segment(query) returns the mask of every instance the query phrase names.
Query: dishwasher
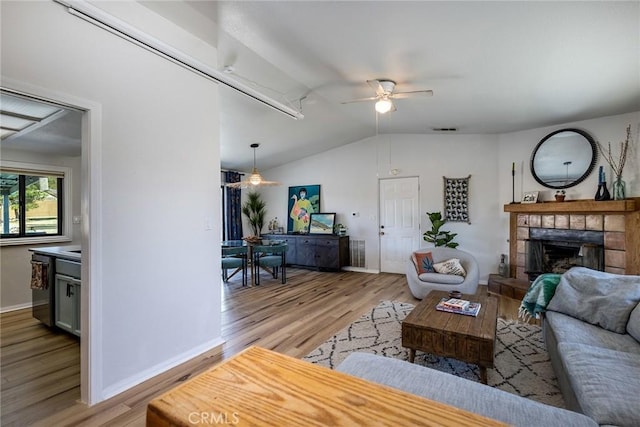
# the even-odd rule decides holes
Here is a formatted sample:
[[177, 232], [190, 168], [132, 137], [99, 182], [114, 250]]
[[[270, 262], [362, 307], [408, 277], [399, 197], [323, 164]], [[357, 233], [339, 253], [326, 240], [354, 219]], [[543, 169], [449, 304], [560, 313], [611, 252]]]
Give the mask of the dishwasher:
[[59, 328], [80, 337], [80, 329], [81, 317], [80, 313], [81, 301], [81, 263], [63, 259], [57, 258], [56, 263], [55, 286], [55, 325]]
[[39, 254], [32, 254], [32, 263], [41, 263], [45, 268], [44, 273], [46, 277], [45, 281], [46, 285], [41, 288], [36, 288], [32, 287], [32, 316], [48, 326], [53, 327], [55, 323], [54, 311], [55, 297], [54, 274], [54, 268], [55, 258]]

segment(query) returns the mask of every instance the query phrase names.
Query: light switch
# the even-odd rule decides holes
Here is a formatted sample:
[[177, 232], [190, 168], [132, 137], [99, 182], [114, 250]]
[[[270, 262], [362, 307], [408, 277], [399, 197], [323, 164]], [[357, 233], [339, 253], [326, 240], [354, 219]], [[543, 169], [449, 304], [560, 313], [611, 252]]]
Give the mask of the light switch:
[[213, 219], [209, 217], [208, 217], [206, 218], [205, 219], [205, 231], [208, 231], [213, 229]]

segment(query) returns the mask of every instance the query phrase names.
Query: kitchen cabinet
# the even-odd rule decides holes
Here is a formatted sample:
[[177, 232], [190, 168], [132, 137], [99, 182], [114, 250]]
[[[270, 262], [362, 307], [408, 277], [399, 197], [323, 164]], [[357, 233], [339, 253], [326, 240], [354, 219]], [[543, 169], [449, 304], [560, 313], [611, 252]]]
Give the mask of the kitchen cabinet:
[[290, 235], [270, 234], [261, 236], [266, 240], [281, 240], [287, 242], [288, 248], [286, 257], [287, 265], [290, 265], [321, 270], [339, 270], [343, 267], [349, 265], [349, 236], [321, 235]]
[[80, 278], [81, 253], [81, 247], [78, 245], [71, 245], [67, 246], [57, 246], [29, 248], [32, 253], [32, 264], [42, 264], [41, 270], [32, 266], [32, 281], [37, 284], [45, 283], [45, 286], [32, 286], [31, 290], [32, 294], [32, 315], [46, 326], [55, 328], [56, 324], [56, 287], [55, 283], [56, 265], [56, 260], [65, 260], [73, 262], [71, 265], [62, 265], [62, 274], [70, 274], [71, 277]]
[[80, 332], [81, 316], [80, 318], [81, 296], [80, 263], [65, 260], [57, 259], [56, 264], [55, 287], [55, 325], [59, 328], [80, 337]]

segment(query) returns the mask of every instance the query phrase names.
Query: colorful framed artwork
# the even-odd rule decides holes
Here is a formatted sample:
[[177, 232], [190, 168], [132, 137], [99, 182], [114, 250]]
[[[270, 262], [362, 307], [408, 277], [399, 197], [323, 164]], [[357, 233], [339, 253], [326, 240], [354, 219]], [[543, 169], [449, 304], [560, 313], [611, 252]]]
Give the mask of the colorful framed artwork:
[[288, 208], [289, 216], [287, 224], [287, 231], [294, 234], [309, 233], [310, 217], [311, 214], [320, 212], [320, 185], [304, 185], [302, 186], [293, 186], [289, 187], [288, 202]]
[[469, 184], [471, 176], [470, 174], [467, 178], [451, 178], [443, 177], [444, 193], [444, 218], [446, 221], [459, 222], [465, 222], [470, 223], [469, 208]]
[[312, 213], [310, 216], [309, 234], [334, 234], [334, 229], [336, 213]]
[[537, 203], [539, 191], [530, 191], [528, 192], [524, 192], [521, 203], [525, 204], [532, 203]]

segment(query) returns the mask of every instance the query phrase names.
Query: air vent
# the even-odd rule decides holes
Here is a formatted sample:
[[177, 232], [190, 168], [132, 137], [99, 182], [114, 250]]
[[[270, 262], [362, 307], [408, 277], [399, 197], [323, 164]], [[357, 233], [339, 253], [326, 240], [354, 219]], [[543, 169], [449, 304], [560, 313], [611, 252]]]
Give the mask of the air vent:
[[433, 131], [440, 132], [457, 132], [458, 129], [453, 127], [449, 128], [432, 128]]
[[360, 267], [365, 268], [365, 240], [350, 240], [350, 265], [353, 267]]

